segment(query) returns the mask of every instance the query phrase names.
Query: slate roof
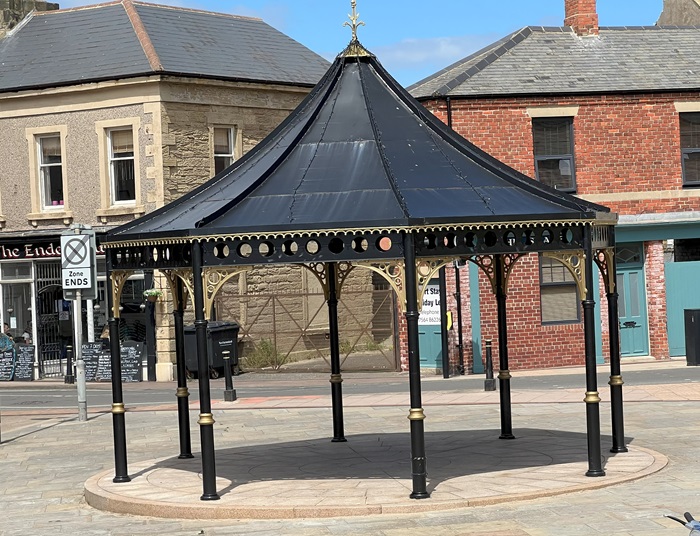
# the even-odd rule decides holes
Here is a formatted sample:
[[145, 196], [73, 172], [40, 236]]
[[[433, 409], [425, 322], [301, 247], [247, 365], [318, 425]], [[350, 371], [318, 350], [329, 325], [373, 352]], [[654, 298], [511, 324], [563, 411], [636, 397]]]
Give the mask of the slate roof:
[[481, 224], [485, 222], [562, 221], [588, 221], [600, 218], [609, 209], [555, 190], [512, 169], [457, 135], [413, 99], [383, 68], [373, 56], [340, 56], [300, 106], [272, 133], [244, 157], [200, 187], [160, 209], [111, 231], [106, 242], [164, 239], [174, 237], [218, 236], [298, 233], [342, 230], [346, 232], [373, 229], [405, 229], [421, 226]]
[[288, 84], [310, 87], [317, 83], [328, 67], [328, 61], [259, 19], [192, 10], [128, 0], [79, 8], [34, 13], [0, 41], [0, 92], [36, 88], [42, 88], [155, 74], [168, 74], [197, 77]]
[[570, 27], [526, 27], [461, 60], [408, 88], [409, 92], [416, 97], [534, 95], [695, 90], [700, 89], [700, 27], [655, 27], [601, 27], [598, 36], [578, 37]]

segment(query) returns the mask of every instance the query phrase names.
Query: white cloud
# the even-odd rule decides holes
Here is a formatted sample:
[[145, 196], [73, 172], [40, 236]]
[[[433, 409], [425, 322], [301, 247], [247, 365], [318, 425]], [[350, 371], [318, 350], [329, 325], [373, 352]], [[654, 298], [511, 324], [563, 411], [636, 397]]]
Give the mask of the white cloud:
[[390, 45], [374, 47], [371, 50], [377, 57], [385, 68], [404, 85], [408, 85], [434, 73], [492, 43], [504, 36], [492, 34], [493, 35], [472, 35], [453, 37], [442, 37], [422, 39], [406, 39]]

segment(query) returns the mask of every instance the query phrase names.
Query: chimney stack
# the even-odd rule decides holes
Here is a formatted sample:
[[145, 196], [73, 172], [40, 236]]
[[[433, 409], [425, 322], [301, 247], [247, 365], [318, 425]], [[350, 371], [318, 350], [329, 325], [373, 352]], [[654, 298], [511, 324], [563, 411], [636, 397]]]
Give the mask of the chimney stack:
[[59, 10], [59, 4], [42, 0], [0, 0], [0, 38], [4, 37], [7, 32], [13, 28], [27, 16], [32, 10], [40, 11]]
[[595, 36], [599, 34], [598, 17], [596, 9], [596, 0], [565, 0], [565, 13], [564, 26], [571, 26], [575, 33], [580, 36]]

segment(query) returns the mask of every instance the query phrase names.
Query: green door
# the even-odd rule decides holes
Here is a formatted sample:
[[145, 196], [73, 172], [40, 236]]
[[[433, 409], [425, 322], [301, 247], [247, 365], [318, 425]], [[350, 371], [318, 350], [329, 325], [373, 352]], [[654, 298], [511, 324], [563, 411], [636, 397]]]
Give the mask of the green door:
[[623, 264], [618, 266], [617, 275], [617, 281], [620, 334], [620, 346], [621, 356], [630, 356], [649, 355], [648, 326], [645, 293], [645, 280], [643, 266], [635, 267]]
[[692, 262], [670, 262], [665, 264], [667, 315], [667, 330], [670, 356], [684, 356], [686, 352], [685, 345], [684, 309], [700, 309], [700, 285], [689, 283], [700, 280], [700, 260]]

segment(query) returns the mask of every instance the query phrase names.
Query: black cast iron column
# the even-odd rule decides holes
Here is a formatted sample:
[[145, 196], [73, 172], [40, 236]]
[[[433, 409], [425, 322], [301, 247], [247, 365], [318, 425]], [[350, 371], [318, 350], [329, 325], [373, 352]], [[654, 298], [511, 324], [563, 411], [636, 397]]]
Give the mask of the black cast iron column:
[[588, 469], [586, 476], [596, 477], [605, 475], [602, 465], [600, 423], [599, 405], [600, 399], [597, 387], [595, 342], [595, 329], [594, 312], [595, 302], [593, 298], [593, 260], [591, 227], [587, 225], [584, 232], [585, 278], [586, 297], [582, 302], [584, 322], [586, 381], [586, 394], [584, 400], [586, 404], [588, 455]]
[[331, 379], [330, 377], [333, 418], [333, 435], [332, 442], [343, 442], [347, 441], [344, 435], [343, 400], [342, 397], [342, 379], [340, 365], [338, 310], [337, 287], [336, 283], [337, 271], [337, 265], [334, 263], [326, 263], [327, 268], [328, 296], [327, 300], [329, 319], [329, 334], [331, 369]]
[[177, 304], [173, 312], [175, 336], [176, 364], [177, 388], [176, 392], [178, 411], [180, 454], [178, 458], [183, 459], [194, 458], [191, 449], [190, 420], [189, 417], [189, 391], [187, 385], [187, 376], [184, 341], [184, 324], [183, 320], [184, 308], [184, 294], [180, 278], [176, 276], [176, 295], [175, 300]]
[[403, 238], [405, 273], [406, 308], [405, 315], [407, 326], [410, 399], [411, 407], [409, 413], [411, 439], [412, 473], [413, 490], [409, 498], [418, 499], [427, 498], [431, 495], [427, 492], [427, 479], [425, 445], [424, 422], [425, 417], [422, 405], [419, 346], [418, 319], [419, 319], [417, 290], [415, 245], [414, 236], [410, 233], [404, 233]]
[[107, 296], [109, 320], [111, 370], [112, 396], [113, 400], [111, 412], [113, 417], [112, 421], [113, 425], [115, 468], [115, 476], [112, 482], [119, 483], [131, 481], [128, 475], [125, 423], [125, 409], [123, 398], [121, 371], [119, 325], [119, 319], [114, 313], [114, 307], [120, 304], [113, 304], [113, 284], [110, 270], [107, 272]]
[[[613, 250], [607, 267], [608, 273], [608, 291], [607, 295], [609, 332], [610, 364], [610, 380], [609, 380], [611, 399], [612, 443], [611, 453], [628, 452], [625, 442], [624, 429], [623, 396], [622, 389], [623, 381], [621, 376], [620, 357], [619, 324], [618, 299], [615, 255]], [[614, 228], [610, 230], [614, 240]]]
[[204, 310], [204, 294], [202, 262], [202, 244], [195, 241], [192, 245], [192, 259], [194, 303], [195, 313], [195, 327], [198, 363], [198, 376], [200, 407], [200, 413], [198, 423], [200, 427], [200, 436], [202, 455], [202, 470], [203, 492], [200, 500], [216, 500], [220, 498], [216, 490], [216, 471], [213, 426], [215, 421], [211, 412], [211, 401], [209, 377], [209, 364], [207, 338], [207, 323]]
[[494, 256], [495, 268], [497, 309], [499, 352], [499, 375], [498, 373], [501, 417], [501, 430], [500, 439], [514, 439], [512, 427], [511, 388], [510, 384], [511, 376], [509, 371], [508, 354], [507, 319], [506, 302], [507, 296], [505, 290], [506, 281], [504, 275], [505, 274], [502, 255], [498, 254]]

